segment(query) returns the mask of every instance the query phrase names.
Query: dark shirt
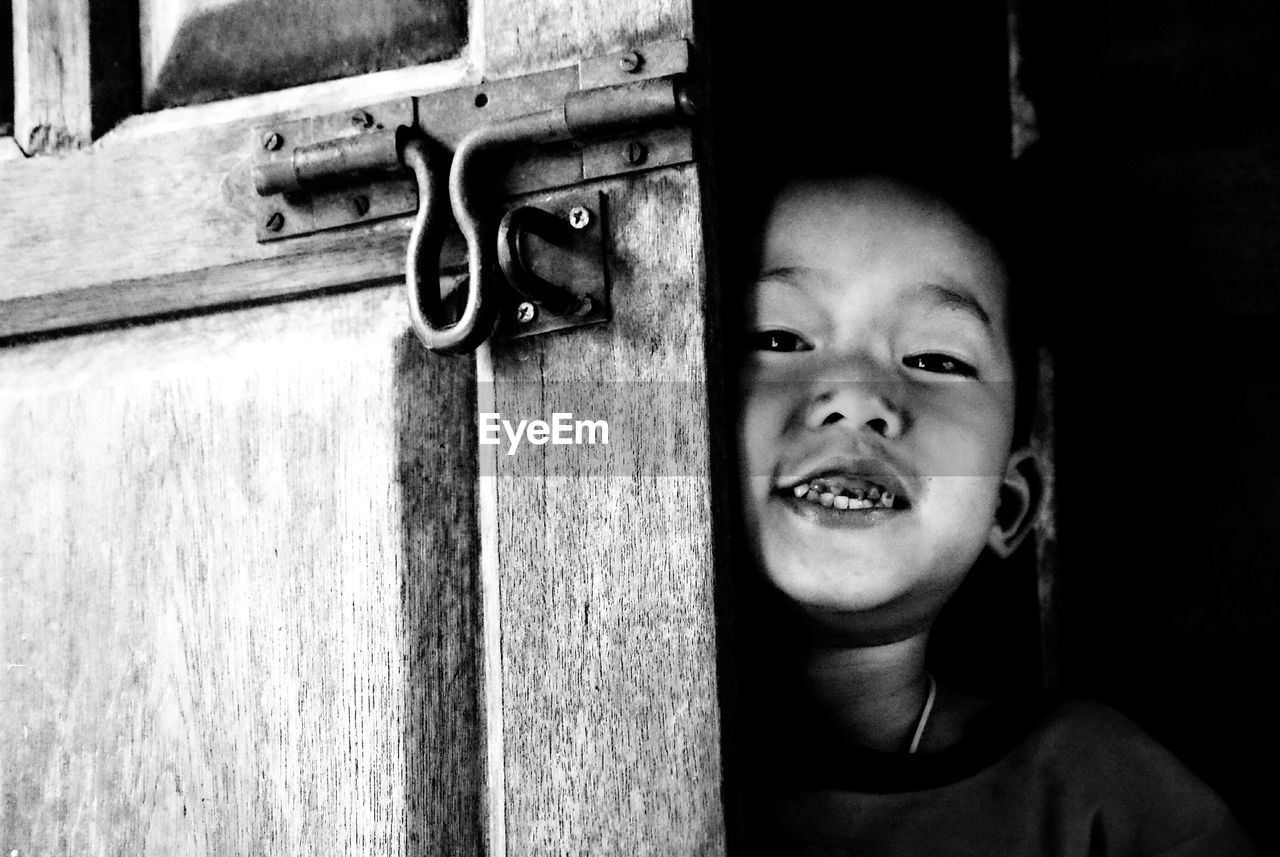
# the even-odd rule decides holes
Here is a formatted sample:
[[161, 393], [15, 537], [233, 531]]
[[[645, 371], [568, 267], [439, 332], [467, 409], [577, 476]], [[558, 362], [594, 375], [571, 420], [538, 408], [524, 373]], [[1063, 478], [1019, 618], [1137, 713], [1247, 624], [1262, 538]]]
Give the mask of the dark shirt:
[[1099, 704], [1074, 701], [1057, 704], [1001, 743], [1008, 730], [990, 729], [987, 739], [943, 752], [910, 756], [875, 753], [821, 757], [803, 770], [784, 774], [768, 812], [773, 821], [770, 837], [758, 842], [760, 854], [877, 857], [929, 857], [945, 855], [981, 855], [985, 857], [1231, 857], [1256, 853], [1223, 801], [1166, 750], [1120, 713]]

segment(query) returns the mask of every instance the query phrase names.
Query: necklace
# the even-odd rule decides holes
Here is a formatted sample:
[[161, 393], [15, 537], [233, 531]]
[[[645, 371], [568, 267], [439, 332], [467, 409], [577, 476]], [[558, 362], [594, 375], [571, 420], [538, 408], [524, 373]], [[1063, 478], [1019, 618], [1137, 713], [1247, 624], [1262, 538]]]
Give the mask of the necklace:
[[931, 673], [924, 671], [929, 683], [929, 689], [915, 728], [913, 736], [907, 751], [908, 754], [916, 754], [934, 706], [937, 693], [937, 683]]

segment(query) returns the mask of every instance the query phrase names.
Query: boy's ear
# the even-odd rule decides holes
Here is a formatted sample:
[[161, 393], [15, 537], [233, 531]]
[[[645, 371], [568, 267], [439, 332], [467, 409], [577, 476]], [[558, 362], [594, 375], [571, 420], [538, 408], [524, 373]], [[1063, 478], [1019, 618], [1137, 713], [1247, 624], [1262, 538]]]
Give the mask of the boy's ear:
[[1039, 460], [1029, 446], [1013, 451], [1009, 459], [1000, 492], [1000, 501], [988, 540], [988, 547], [1000, 558], [1006, 558], [1012, 554], [1031, 530], [1038, 516], [1044, 496], [1044, 486]]

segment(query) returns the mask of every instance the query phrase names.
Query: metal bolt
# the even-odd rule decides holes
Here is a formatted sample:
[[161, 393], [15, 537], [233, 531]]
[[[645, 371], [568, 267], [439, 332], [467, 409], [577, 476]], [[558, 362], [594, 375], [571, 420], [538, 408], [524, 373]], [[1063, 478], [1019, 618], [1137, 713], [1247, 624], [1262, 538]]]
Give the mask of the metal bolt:
[[677, 89], [676, 98], [679, 107], [682, 113], [686, 116], [692, 117], [698, 114], [700, 109], [699, 102], [699, 93], [687, 86], [682, 85]]
[[367, 128], [373, 126], [373, 117], [367, 111], [361, 110], [356, 110], [351, 115], [351, 122], [354, 126]]
[[573, 311], [573, 315], [580, 318], [586, 317], [592, 313], [595, 307], [593, 299], [588, 295], [582, 297], [580, 303]]
[[283, 143], [283, 138], [279, 133], [272, 131], [264, 135], [262, 139], [263, 148], [269, 151], [276, 151], [280, 149]]
[[283, 228], [285, 220], [284, 215], [280, 212], [272, 212], [265, 222], [266, 229], [273, 232], [278, 232]]
[[370, 211], [370, 198], [364, 195], [359, 195], [354, 198], [353, 203], [354, 209], [357, 215], [363, 217]]
[[639, 141], [631, 141], [624, 146], [623, 156], [626, 163], [633, 166], [637, 166], [643, 164], [647, 158], [648, 152], [647, 148], [643, 142]]
[[630, 51], [620, 57], [618, 61], [619, 68], [624, 72], [629, 73], [637, 73], [643, 64], [643, 58], [637, 51]]
[[591, 211], [587, 208], [583, 206], [573, 206], [570, 210], [568, 219], [572, 228], [580, 230], [585, 229], [590, 225], [592, 217]]
[[519, 303], [516, 309], [516, 318], [519, 323], [523, 324], [527, 324], [533, 321], [537, 314], [537, 310], [534, 304], [528, 301]]

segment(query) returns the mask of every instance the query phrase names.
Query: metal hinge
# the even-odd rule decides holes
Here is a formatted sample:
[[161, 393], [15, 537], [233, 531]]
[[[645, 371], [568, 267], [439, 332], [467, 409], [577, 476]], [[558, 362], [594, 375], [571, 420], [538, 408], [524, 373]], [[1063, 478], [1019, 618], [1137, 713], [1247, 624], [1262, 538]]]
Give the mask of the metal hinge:
[[[566, 216], [572, 210], [592, 210], [599, 233], [589, 247], [604, 248], [605, 210], [575, 186], [598, 179], [692, 161], [693, 141], [685, 122], [695, 109], [688, 87], [689, 43], [675, 40], [589, 59], [570, 67], [374, 105], [365, 108], [253, 129], [255, 156], [252, 166], [258, 241], [272, 241], [408, 214], [425, 207], [427, 172], [449, 162], [449, 205], [470, 247], [465, 258], [441, 244], [430, 251], [450, 257], [431, 261], [432, 269], [466, 261], [473, 280], [461, 321], [450, 327], [415, 311], [425, 343], [439, 351], [466, 350], [487, 336], [499, 316], [511, 336], [608, 319], [606, 283], [557, 282], [561, 287], [593, 301], [589, 311], [567, 299], [549, 300], [560, 312], [544, 308], [515, 282], [497, 302], [481, 300], [489, 285], [480, 281], [501, 249], [503, 269], [528, 272], [538, 262], [509, 256], [524, 247], [545, 247], [557, 241], [522, 241], [520, 230], [528, 227], [542, 239], [563, 232], [541, 218], [522, 216], [499, 248], [497, 216], [488, 210], [500, 200], [540, 191], [539, 208]], [[561, 264], [565, 274], [580, 276], [587, 270], [608, 281], [602, 264]], [[571, 225], [560, 250], [574, 251], [588, 233]], [[411, 300], [435, 301], [438, 284], [433, 282]], [[484, 328], [461, 336], [446, 333], [473, 322]], [[436, 218], [414, 233], [439, 229]], [[412, 292], [415, 266], [411, 260], [408, 275]], [[483, 172], [471, 165], [483, 156]]]

